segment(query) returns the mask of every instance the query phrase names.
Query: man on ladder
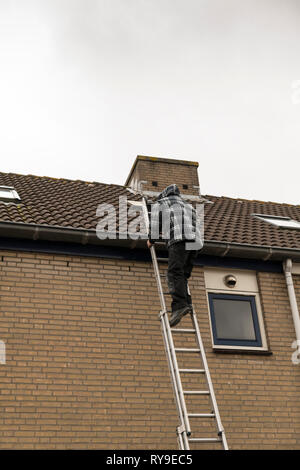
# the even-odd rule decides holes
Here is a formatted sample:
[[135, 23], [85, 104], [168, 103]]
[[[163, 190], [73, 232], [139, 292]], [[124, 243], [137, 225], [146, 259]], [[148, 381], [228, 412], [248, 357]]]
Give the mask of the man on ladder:
[[159, 195], [156, 201], [151, 207], [151, 211], [149, 231], [149, 238], [146, 245], [150, 248], [160, 237], [162, 231], [162, 238], [166, 241], [166, 245], [168, 250], [168, 270], [167, 275], [169, 291], [172, 297], [170, 326], [172, 327], [179, 323], [183, 316], [192, 311], [192, 301], [188, 289], [187, 281], [191, 275], [193, 264], [199, 251], [203, 245], [199, 223], [196, 216], [196, 210], [189, 204], [184, 201], [176, 184], [172, 184], [165, 188]]

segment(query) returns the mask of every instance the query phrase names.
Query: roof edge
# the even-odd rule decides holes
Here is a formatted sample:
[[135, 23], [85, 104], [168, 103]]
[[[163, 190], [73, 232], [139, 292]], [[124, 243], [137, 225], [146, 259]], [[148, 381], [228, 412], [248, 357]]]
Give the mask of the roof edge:
[[[90, 229], [55, 226], [40, 225], [11, 222], [0, 222], [0, 229], [1, 237], [11, 237], [35, 240], [61, 241], [73, 243], [99, 245], [106, 245], [132, 248], [145, 248], [145, 239], [133, 240], [129, 238], [119, 239], [107, 239], [101, 240], [97, 237], [96, 230]], [[235, 243], [231, 243], [209, 240], [205, 240], [204, 245], [200, 253], [223, 257], [251, 258], [266, 261], [272, 260], [277, 261], [282, 261], [287, 258], [291, 258], [295, 261], [300, 261], [300, 249], [294, 248], [293, 249], [268, 246], [250, 245]]]

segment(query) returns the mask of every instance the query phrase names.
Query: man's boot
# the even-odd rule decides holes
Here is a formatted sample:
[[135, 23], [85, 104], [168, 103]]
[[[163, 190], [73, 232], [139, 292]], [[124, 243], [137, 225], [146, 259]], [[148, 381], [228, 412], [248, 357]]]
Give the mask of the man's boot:
[[172, 312], [170, 320], [170, 326], [172, 327], [179, 323], [182, 317], [188, 313], [191, 312], [191, 306], [186, 306], [184, 307], [173, 312]]

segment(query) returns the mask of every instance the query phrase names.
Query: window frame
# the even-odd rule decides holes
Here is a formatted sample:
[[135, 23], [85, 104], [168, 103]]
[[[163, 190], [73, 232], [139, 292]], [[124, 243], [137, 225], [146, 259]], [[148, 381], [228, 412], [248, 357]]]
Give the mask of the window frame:
[[[263, 313], [261, 304], [260, 299], [260, 294], [255, 290], [237, 290], [233, 292], [229, 292], [229, 289], [221, 289], [217, 287], [215, 288], [211, 287], [207, 287], [206, 290], [207, 305], [208, 309], [209, 324], [211, 336], [211, 342], [213, 351], [223, 350], [228, 352], [232, 351], [243, 352], [261, 352], [265, 353], [270, 351], [267, 338]], [[209, 293], [216, 294], [222, 294], [248, 296], [253, 296], [255, 299], [255, 303], [257, 315], [260, 334], [262, 342], [262, 346], [253, 346], [227, 345], [222, 342], [222, 344], [215, 344], [214, 340], [214, 336], [212, 326], [211, 313], [211, 309], [209, 301]]]
[[[230, 293], [222, 292], [208, 292], [208, 299], [210, 318], [212, 334], [213, 346], [232, 347], [237, 347], [258, 348], [261, 350], [263, 347], [263, 340], [261, 332], [261, 326], [259, 321], [259, 317], [256, 302], [256, 295], [248, 293], [244, 295], [239, 293], [234, 294]], [[217, 338], [217, 329], [214, 311], [213, 299], [234, 300], [239, 300], [246, 301], [250, 302], [251, 307], [251, 311], [255, 336], [256, 340], [228, 339]]]
[[[8, 186], [0, 185], [0, 201], [3, 202], [11, 202], [20, 201], [21, 199], [18, 194], [14, 187]], [[7, 191], [8, 193], [8, 197], [1, 195], [1, 190]]]
[[[251, 215], [261, 221], [265, 222], [282, 229], [293, 230], [300, 230], [300, 221], [295, 220], [290, 217], [281, 216], [277, 216], [266, 214], [257, 214], [255, 213]], [[298, 224], [299, 225], [294, 226], [284, 225], [280, 225], [280, 221], [291, 222]]]

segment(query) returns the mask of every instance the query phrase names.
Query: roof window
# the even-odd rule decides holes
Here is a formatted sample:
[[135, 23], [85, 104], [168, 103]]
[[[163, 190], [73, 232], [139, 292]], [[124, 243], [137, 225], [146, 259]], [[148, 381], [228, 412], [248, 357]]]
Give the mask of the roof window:
[[300, 222], [290, 218], [290, 217], [277, 216], [261, 214], [253, 214], [251, 215], [261, 220], [276, 226], [280, 228], [295, 229], [300, 229]]
[[0, 186], [0, 201], [9, 202], [13, 202], [20, 201], [20, 198], [17, 192], [14, 188], [15, 187], [5, 186]]

